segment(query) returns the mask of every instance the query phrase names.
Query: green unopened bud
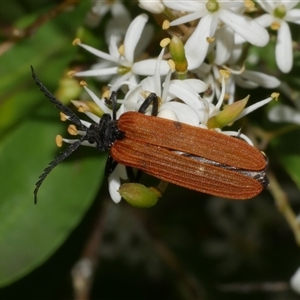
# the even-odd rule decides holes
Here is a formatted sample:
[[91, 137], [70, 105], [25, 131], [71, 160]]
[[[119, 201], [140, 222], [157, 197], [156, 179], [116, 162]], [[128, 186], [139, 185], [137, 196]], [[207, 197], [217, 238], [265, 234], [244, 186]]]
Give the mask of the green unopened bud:
[[142, 208], [149, 208], [155, 205], [160, 197], [161, 197], [161, 193], [156, 189], [151, 187], [149, 188], [141, 184], [137, 183], [125, 183], [119, 188], [119, 192], [122, 197], [126, 201], [131, 205], [135, 207]]
[[79, 85], [78, 86], [78, 81], [75, 79], [65, 76], [60, 80], [60, 84], [58, 89], [56, 93], [57, 98], [59, 99], [65, 104], [69, 103], [70, 99], [78, 97], [79, 93], [80, 95], [81, 89]]
[[278, 6], [274, 9], [273, 14], [276, 18], [283, 19], [286, 15], [286, 9], [285, 5], [280, 5]]
[[175, 64], [175, 69], [178, 74], [184, 75], [187, 73], [188, 63], [185, 54], [184, 46], [181, 40], [181, 39], [176, 36], [173, 36], [170, 42], [169, 47], [170, 52], [173, 60]]
[[214, 0], [210, 0], [206, 3], [206, 7], [209, 12], [213, 13], [218, 11], [219, 9], [219, 5], [218, 1]]
[[209, 119], [207, 124], [208, 128], [221, 128], [231, 123], [232, 122], [241, 114], [245, 107], [247, 103], [250, 96], [248, 94], [248, 96], [241, 100], [233, 103], [225, 107], [218, 115], [214, 116]]

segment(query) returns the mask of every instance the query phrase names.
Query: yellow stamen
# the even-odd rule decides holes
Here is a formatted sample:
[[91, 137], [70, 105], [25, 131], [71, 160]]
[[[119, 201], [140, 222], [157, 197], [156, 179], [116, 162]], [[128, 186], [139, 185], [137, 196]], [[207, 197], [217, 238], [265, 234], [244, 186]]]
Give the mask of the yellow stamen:
[[84, 113], [83, 112], [87, 111], [87, 109], [85, 109], [85, 107], [81, 105], [78, 107], [78, 112]]
[[169, 68], [173, 71], [175, 71], [176, 66], [174, 61], [171, 59], [170, 58], [167, 62], [169, 66]]
[[272, 30], [279, 30], [279, 29], [281, 26], [280, 22], [275, 21], [273, 22], [272, 22], [271, 26], [270, 26]]
[[271, 97], [277, 101], [278, 101], [278, 96], [279, 98], [280, 94], [276, 92], [273, 92], [271, 95]]
[[63, 141], [63, 139], [61, 135], [57, 135], [55, 139], [56, 144], [58, 147], [62, 147]]
[[79, 84], [81, 87], [86, 86], [88, 86], [86, 82], [82, 80], [82, 81], [79, 82]]
[[167, 20], [165, 20], [162, 25], [162, 29], [165, 30], [169, 29], [170, 25], [170, 22]]
[[69, 71], [67, 74], [68, 77], [73, 78], [76, 73], [76, 71]]
[[81, 43], [81, 40], [79, 38], [75, 38], [72, 43], [73, 46], [75, 46]]
[[170, 41], [171, 41], [170, 38], [163, 38], [165, 39], [161, 40], [160, 45], [163, 49], [164, 48], [169, 45]]
[[75, 125], [72, 124], [68, 126], [68, 133], [71, 135], [77, 135], [78, 133], [78, 131]]
[[102, 98], [104, 98], [109, 99], [110, 97], [110, 92], [111, 91], [107, 90], [102, 94]]
[[207, 37], [206, 40], [210, 45], [215, 39], [215, 37]]
[[118, 51], [121, 56], [124, 56], [125, 54], [125, 49], [123, 44], [119, 47]]
[[255, 3], [253, 1], [249, 0], [244, 0], [244, 4], [246, 8], [251, 9], [253, 9], [255, 7]]
[[62, 112], [60, 112], [60, 119], [61, 121], [65, 121], [68, 120], [67, 115], [66, 115]]
[[226, 79], [228, 79], [229, 78], [231, 74], [230, 71], [222, 69], [220, 70], [219, 71], [220, 75]]

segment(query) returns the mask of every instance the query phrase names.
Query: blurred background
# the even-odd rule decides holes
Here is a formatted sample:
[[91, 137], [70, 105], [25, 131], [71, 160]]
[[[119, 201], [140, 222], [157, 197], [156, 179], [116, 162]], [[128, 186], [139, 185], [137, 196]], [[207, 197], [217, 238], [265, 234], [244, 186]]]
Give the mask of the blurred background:
[[[71, 79], [66, 75], [70, 70], [86, 68], [97, 61], [95, 57], [71, 43], [75, 37], [81, 37], [85, 43], [107, 52], [104, 34], [105, 25], [110, 17], [109, 13], [91, 28], [87, 21], [93, 1], [64, 1], [2, 0], [0, 14], [0, 253], [0, 299], [266, 299], [300, 299], [290, 288], [289, 281], [300, 265], [300, 237], [296, 218], [300, 208], [300, 133], [298, 125], [274, 124], [268, 120], [267, 113], [277, 103], [272, 103], [251, 114], [239, 124], [246, 134], [260, 137], [262, 148], [269, 158], [271, 187], [250, 201], [230, 201], [191, 191], [171, 185], [155, 207], [148, 209], [133, 208], [124, 201], [117, 205], [111, 201], [103, 171], [107, 155], [83, 146], [52, 172], [41, 188], [37, 205], [33, 201], [33, 190], [40, 174], [59, 152], [55, 144], [55, 134], [67, 135], [67, 124], [60, 122], [58, 112], [39, 90], [31, 76], [30, 65], [33, 65], [37, 74], [46, 87], [67, 105], [71, 99], [89, 99], [79, 86], [77, 79]], [[300, 72], [299, 39], [296, 27], [290, 26], [295, 37], [294, 68], [289, 74], [281, 75], [274, 62], [274, 41], [262, 49], [249, 49], [261, 59], [249, 64], [249, 68], [271, 74], [283, 81], [280, 101], [293, 106], [299, 95], [299, 76]], [[251, 91], [238, 90], [239, 100], [250, 93], [252, 102], [269, 97], [270, 91], [259, 88]], [[133, 17], [143, 12], [134, 1], [124, 1]], [[103, 82], [86, 80], [93, 91], [102, 94]], [[143, 175], [142, 180], [146, 185], [157, 184], [159, 180]], [[153, 17], [148, 21], [157, 27]], [[157, 42], [165, 36], [156, 36]]]

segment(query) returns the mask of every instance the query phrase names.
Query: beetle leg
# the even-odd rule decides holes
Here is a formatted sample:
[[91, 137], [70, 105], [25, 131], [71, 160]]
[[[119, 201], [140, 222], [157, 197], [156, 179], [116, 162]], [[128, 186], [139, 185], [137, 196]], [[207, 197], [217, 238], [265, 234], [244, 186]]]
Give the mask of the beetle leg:
[[153, 116], [157, 116], [158, 112], [158, 98], [156, 94], [155, 93], [151, 93], [144, 101], [137, 112], [145, 114], [146, 111], [151, 104], [152, 104], [152, 110], [151, 115]]
[[109, 176], [114, 170], [116, 167], [118, 163], [119, 162], [115, 161], [111, 155], [109, 155], [106, 162], [104, 174], [105, 176]]

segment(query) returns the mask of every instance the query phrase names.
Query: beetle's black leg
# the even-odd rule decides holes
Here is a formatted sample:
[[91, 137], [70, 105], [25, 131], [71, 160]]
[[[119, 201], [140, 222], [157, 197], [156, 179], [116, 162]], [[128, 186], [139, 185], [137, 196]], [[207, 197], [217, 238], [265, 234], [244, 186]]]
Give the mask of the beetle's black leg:
[[118, 163], [119, 162], [117, 162], [113, 159], [111, 155], [109, 155], [106, 162], [104, 174], [105, 176], [109, 176], [113, 171], [116, 167]]
[[117, 95], [115, 91], [112, 91], [110, 98], [111, 103], [112, 101], [112, 106], [113, 120], [116, 120], [117, 104]]
[[126, 171], [129, 182], [139, 182], [142, 175], [142, 171], [141, 171], [138, 169], [136, 169], [137, 171], [135, 175], [133, 168], [128, 166], [126, 166]]
[[157, 116], [158, 112], [158, 98], [156, 94], [155, 93], [151, 93], [144, 101], [140, 107], [138, 111], [139, 113], [143, 113], [143, 115], [151, 104], [152, 104], [152, 110], [151, 115], [153, 116]]

